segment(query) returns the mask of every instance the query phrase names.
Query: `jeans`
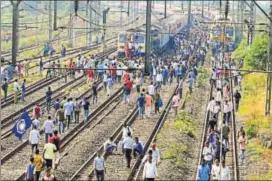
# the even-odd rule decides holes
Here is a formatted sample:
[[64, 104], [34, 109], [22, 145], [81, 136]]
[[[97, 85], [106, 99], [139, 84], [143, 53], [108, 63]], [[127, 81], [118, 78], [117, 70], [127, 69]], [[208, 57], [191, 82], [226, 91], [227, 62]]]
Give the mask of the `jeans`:
[[4, 100], [6, 103], [7, 95], [7, 90], [4, 90]]
[[97, 94], [93, 94], [92, 98], [93, 96], [93, 104], [96, 103], [97, 103]]
[[124, 99], [125, 103], [129, 103], [130, 98], [130, 94], [124, 94]]
[[46, 109], [49, 114], [50, 110], [51, 100], [46, 100]]
[[64, 130], [63, 121], [58, 121], [58, 130], [59, 134], [64, 133]]
[[25, 101], [24, 98], [25, 93], [26, 92], [22, 91], [21, 96], [21, 101]]
[[84, 118], [85, 122], [88, 120], [89, 110], [84, 109]]
[[143, 118], [143, 111], [144, 113], [143, 109], [145, 109], [141, 106], [138, 107], [139, 115], [140, 116]]
[[67, 121], [67, 129], [69, 129], [69, 127], [71, 119], [71, 115], [66, 115]]
[[79, 111], [75, 111], [74, 114], [75, 123], [79, 123], [79, 116], [80, 112]]
[[36, 171], [35, 175], [36, 173], [36, 181], [39, 181], [41, 171]]
[[95, 170], [97, 180], [100, 181], [104, 181], [104, 170]]
[[241, 150], [240, 153], [241, 151], [241, 157], [242, 163], [244, 161], [245, 157], [245, 150]]
[[155, 103], [155, 114], [158, 113], [159, 113], [159, 107], [158, 103]]
[[130, 165], [132, 157], [131, 155], [132, 153], [132, 149], [125, 149], [125, 157], [127, 161], [127, 167], [130, 168]]
[[45, 133], [45, 142], [48, 143], [49, 137], [53, 134], [51, 133]]

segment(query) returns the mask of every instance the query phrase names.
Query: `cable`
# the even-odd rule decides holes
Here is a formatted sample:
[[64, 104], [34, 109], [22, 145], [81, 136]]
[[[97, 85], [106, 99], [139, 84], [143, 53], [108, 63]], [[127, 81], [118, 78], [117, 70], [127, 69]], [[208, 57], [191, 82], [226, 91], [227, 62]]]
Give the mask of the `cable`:
[[41, 13], [45, 15], [49, 15], [49, 14], [44, 12], [40, 10], [35, 8], [32, 6], [28, 4], [24, 1], [23, 1], [25, 5], [26, 5], [32, 9]]

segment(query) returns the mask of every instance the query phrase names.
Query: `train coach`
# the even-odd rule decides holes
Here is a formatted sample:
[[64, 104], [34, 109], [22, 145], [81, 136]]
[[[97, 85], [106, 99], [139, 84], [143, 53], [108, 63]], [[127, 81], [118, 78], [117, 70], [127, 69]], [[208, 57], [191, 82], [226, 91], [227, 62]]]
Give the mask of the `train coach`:
[[[151, 26], [151, 51], [154, 52], [161, 52], [171, 40], [177, 34], [187, 25], [187, 15], [173, 14], [170, 19], [170, 17], [165, 19], [159, 19], [155, 24]], [[141, 27], [127, 30], [128, 31], [120, 32], [118, 35], [118, 56], [128, 56], [126, 57], [135, 56], [145, 56], [146, 51], [145, 45], [146, 41], [145, 24]]]

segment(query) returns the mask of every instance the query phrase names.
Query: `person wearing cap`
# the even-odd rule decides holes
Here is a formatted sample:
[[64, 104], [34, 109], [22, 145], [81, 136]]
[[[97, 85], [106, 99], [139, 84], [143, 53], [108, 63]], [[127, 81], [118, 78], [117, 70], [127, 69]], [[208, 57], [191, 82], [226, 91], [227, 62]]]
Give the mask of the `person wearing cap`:
[[152, 160], [152, 157], [148, 157], [148, 161], [145, 163], [143, 173], [143, 179], [146, 180], [150, 181], [154, 181], [157, 176], [158, 178], [158, 175], [156, 163], [155, 164]]
[[213, 179], [213, 180], [218, 181], [220, 177], [220, 169], [219, 160], [215, 160], [215, 164], [212, 165], [211, 175]]
[[45, 175], [42, 180], [43, 181], [56, 181], [56, 180], [55, 176], [51, 173], [51, 168], [47, 168], [46, 171]]
[[153, 154], [152, 152], [152, 161], [156, 163], [157, 164], [159, 164], [160, 160], [160, 153], [158, 148], [157, 148], [155, 143], [154, 142], [151, 146]]
[[113, 141], [113, 137], [110, 137], [104, 144], [104, 151], [107, 153], [112, 153], [116, 147], [116, 151], [117, 149], [116, 145]]

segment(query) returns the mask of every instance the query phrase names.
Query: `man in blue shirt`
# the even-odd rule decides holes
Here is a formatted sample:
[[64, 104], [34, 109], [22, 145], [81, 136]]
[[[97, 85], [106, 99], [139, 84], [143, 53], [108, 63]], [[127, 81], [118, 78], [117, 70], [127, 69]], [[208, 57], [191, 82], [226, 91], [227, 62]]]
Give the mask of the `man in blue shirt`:
[[21, 101], [24, 102], [25, 100], [24, 101], [24, 96], [26, 91], [26, 87], [25, 82], [26, 84], [26, 79], [24, 79], [21, 85]]
[[141, 156], [143, 153], [144, 147], [142, 142], [138, 140], [140, 139], [137, 137], [135, 137], [135, 142], [133, 146], [133, 154], [136, 159], [137, 153]]
[[140, 97], [138, 97], [137, 101], [139, 113], [140, 118], [143, 119], [143, 111], [144, 113], [143, 109], [144, 111], [145, 99], [143, 94], [142, 92]]
[[200, 167], [198, 169], [198, 179], [201, 181], [207, 181], [209, 180], [210, 170], [208, 165], [205, 165], [205, 161], [203, 160], [202, 159]]
[[194, 80], [194, 79], [195, 78], [191, 77], [187, 80], [189, 90], [190, 92], [191, 95], [192, 93], [192, 88]]
[[182, 78], [182, 70], [179, 64], [176, 71], [177, 79], [177, 83], [179, 83], [179, 82]]

